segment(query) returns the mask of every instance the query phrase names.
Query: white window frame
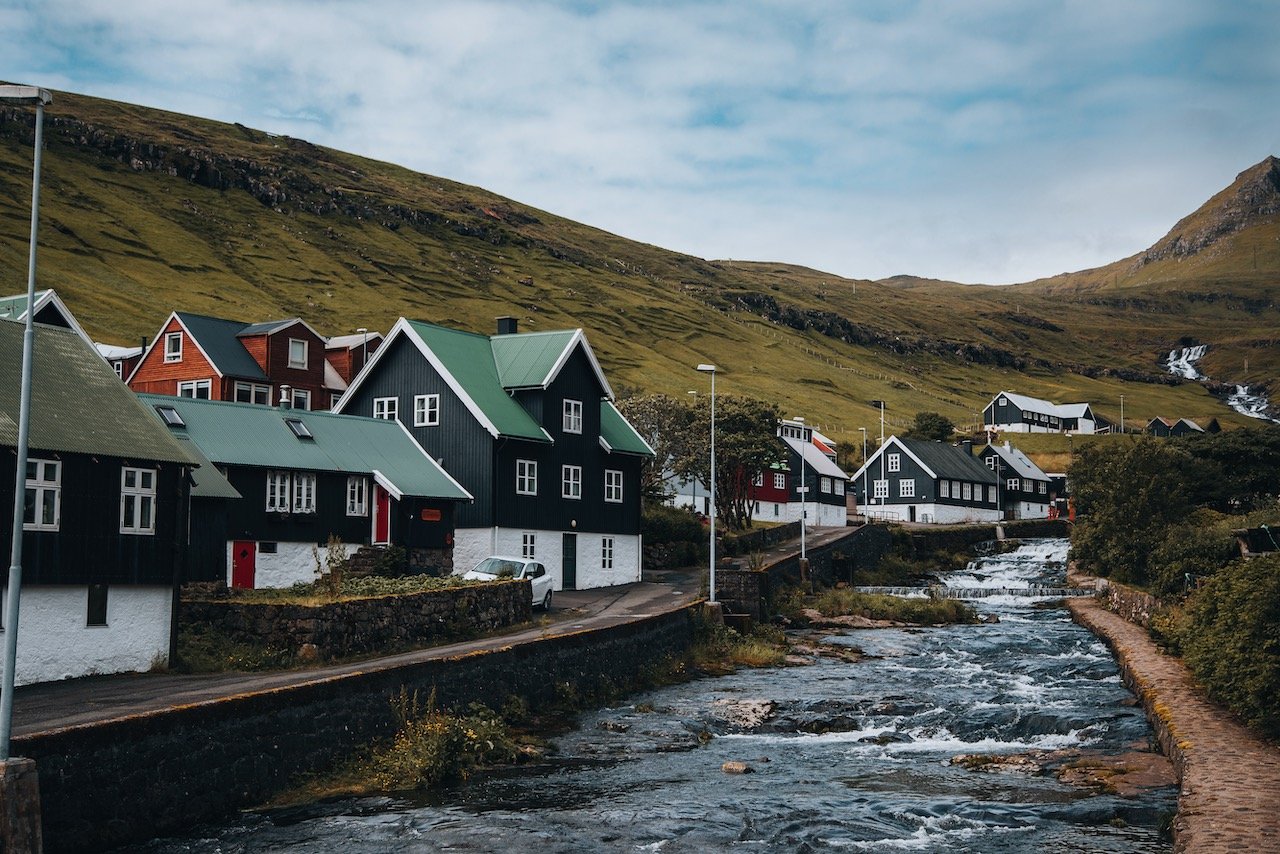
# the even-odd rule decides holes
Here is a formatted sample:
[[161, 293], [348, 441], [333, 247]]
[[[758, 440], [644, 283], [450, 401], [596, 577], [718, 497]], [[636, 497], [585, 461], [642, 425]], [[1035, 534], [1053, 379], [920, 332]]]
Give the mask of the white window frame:
[[295, 388], [291, 390], [291, 404], [292, 408], [306, 411], [310, 411], [311, 407], [311, 392], [307, 390]]
[[757, 472], [753, 480], [753, 486], [758, 487], [763, 487], [764, 483], [764, 472]]
[[915, 480], [905, 478], [899, 481], [899, 497], [906, 498], [915, 498]]
[[614, 470], [606, 469], [604, 473], [604, 501], [608, 503], [623, 503], [623, 472], [620, 470]]
[[901, 471], [901, 455], [897, 453], [891, 453], [886, 455], [887, 471], [891, 473], [895, 473]]
[[398, 397], [376, 397], [373, 401], [373, 413], [372, 417], [384, 420], [398, 420]]
[[[304, 339], [289, 338], [288, 341], [288, 361], [287, 363], [289, 368], [306, 370], [308, 366], [309, 356], [309, 342]], [[295, 356], [295, 344], [301, 348], [300, 358]]]
[[830, 494], [832, 492], [832, 488], [831, 484], [832, 480], [829, 476], [822, 476], [820, 479], [820, 493]]
[[562, 465], [562, 498], [580, 500], [582, 496], [582, 467], [575, 465]]
[[889, 492], [889, 480], [875, 480], [873, 483], [873, 498], [884, 499], [888, 498]]
[[163, 361], [166, 363], [180, 363], [183, 359], [183, 336], [182, 332], [181, 331], [166, 333], [164, 341]]
[[438, 426], [440, 422], [440, 394], [431, 394], [415, 395], [413, 399], [414, 412], [413, 421], [415, 427]]
[[532, 460], [518, 459], [516, 463], [516, 494], [521, 495], [537, 495], [537, 461]]
[[286, 471], [271, 470], [267, 472], [266, 485], [266, 512], [286, 513], [290, 512], [291, 500], [291, 474]]
[[368, 517], [368, 478], [362, 475], [349, 475], [347, 481], [347, 510], [346, 515], [352, 517]]
[[946, 479], [942, 479], [939, 483], [939, 498], [951, 498], [950, 487], [950, 481]]
[[1037, 489], [1038, 493], [1042, 495], [1047, 494], [1047, 483], [1044, 481], [1037, 481]]
[[[26, 494], [33, 494], [30, 504], [32, 511], [32, 521], [27, 523], [25, 507], [24, 508], [23, 531], [60, 531], [61, 487], [62, 461], [30, 458], [27, 463], [27, 474], [25, 485]], [[53, 495], [53, 517], [51, 522], [42, 521], [39, 512], [44, 505], [45, 495]], [[49, 476], [49, 468], [53, 468], [53, 475]]]
[[526, 560], [536, 560], [536, 547], [537, 535], [533, 532], [522, 532], [521, 553], [522, 558]]
[[156, 488], [157, 470], [153, 468], [121, 467], [120, 533], [134, 535], [154, 535], [156, 518]]
[[968, 482], [962, 482], [961, 487], [961, 499], [967, 501], [972, 500], [972, 484]]
[[1006, 483], [1006, 489], [1010, 491], [1020, 491], [1021, 479], [1016, 477], [1007, 478]]
[[563, 432], [568, 433], [579, 434], [583, 433], [583, 405], [582, 401], [565, 398], [563, 402]]
[[[177, 396], [195, 399], [202, 399], [206, 400], [211, 399], [212, 383], [212, 379], [201, 379], [197, 380], [186, 380], [177, 382]], [[200, 396], [200, 391], [204, 391], [204, 397]]]
[[233, 400], [237, 402], [270, 406], [272, 399], [272, 385], [240, 381], [235, 381], [233, 389]]
[[786, 473], [774, 473], [773, 484], [775, 489], [786, 490]]
[[114, 371], [119, 378], [124, 379], [123, 374], [123, 360], [113, 360], [111, 363]]
[[996, 486], [988, 486], [988, 501], [994, 505], [998, 502], [997, 490]]
[[844, 480], [839, 478], [834, 478], [833, 480], [834, 494], [841, 496], [846, 495], [846, 484]]
[[608, 536], [602, 537], [601, 544], [601, 561], [602, 569], [607, 570], [613, 569], [614, 563], [614, 538]]
[[312, 472], [298, 472], [293, 475], [292, 494], [292, 513], [314, 514], [316, 510], [316, 497], [317, 475]]

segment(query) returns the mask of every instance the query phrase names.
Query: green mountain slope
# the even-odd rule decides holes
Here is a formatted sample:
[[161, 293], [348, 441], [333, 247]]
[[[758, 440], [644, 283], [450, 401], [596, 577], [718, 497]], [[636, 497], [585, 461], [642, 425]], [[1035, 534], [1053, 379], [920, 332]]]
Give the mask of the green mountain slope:
[[[1234, 259], [1225, 267], [1160, 258], [1116, 287], [1116, 276], [990, 288], [917, 280], [857, 281], [790, 265], [709, 261], [631, 241], [472, 187], [248, 128], [58, 92], [46, 118], [39, 285], [55, 287], [97, 340], [126, 344], [153, 333], [171, 308], [250, 320], [299, 315], [329, 335], [364, 327], [386, 330], [399, 315], [480, 331], [489, 330], [496, 315], [515, 314], [524, 330], [584, 326], [614, 384], [679, 394], [706, 387], [692, 366], [710, 360], [722, 368], [717, 390], [777, 399], [786, 414], [807, 415], [839, 439], [857, 440], [859, 426], [877, 432], [875, 400], [885, 400], [891, 429], [927, 408], [969, 425], [993, 393], [1003, 388], [1058, 400], [1090, 400], [1105, 415], [1118, 420], [1121, 393], [1130, 423], [1162, 414], [1241, 423], [1198, 383], [1170, 384], [1159, 362], [1180, 341], [1215, 344], [1205, 362], [1223, 380], [1271, 383], [1280, 373], [1274, 345], [1261, 344], [1279, 327], [1270, 278], [1245, 276], [1220, 287], [1253, 246], [1267, 270], [1280, 266], [1280, 250], [1253, 237], [1254, 229], [1277, 228], [1276, 215], [1251, 212], [1250, 223], [1214, 243]], [[25, 287], [32, 123], [30, 111], [0, 108], [0, 292], [17, 293]]]

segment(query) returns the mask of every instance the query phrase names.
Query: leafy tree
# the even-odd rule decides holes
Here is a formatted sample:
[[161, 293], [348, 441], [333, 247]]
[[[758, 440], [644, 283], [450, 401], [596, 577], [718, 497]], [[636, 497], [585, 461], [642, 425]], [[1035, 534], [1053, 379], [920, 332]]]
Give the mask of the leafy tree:
[[669, 480], [676, 468], [677, 461], [685, 458], [692, 452], [692, 445], [697, 439], [692, 423], [694, 418], [693, 408], [684, 402], [664, 394], [634, 395], [618, 400], [618, 409], [655, 451], [656, 457], [644, 466], [641, 476], [641, 495], [650, 502], [662, 502], [672, 491]]
[[955, 431], [954, 424], [944, 416], [935, 412], [924, 411], [916, 413], [913, 423], [903, 434], [905, 438], [929, 441], [935, 440], [942, 441], [948, 440]]
[[1252, 509], [1273, 505], [1280, 492], [1280, 425], [1260, 428], [1234, 430], [1213, 434], [1193, 434], [1174, 441], [1201, 462], [1201, 467], [1195, 470], [1190, 487], [1194, 492], [1194, 500], [1222, 512], [1246, 512]]
[[[756, 474], [785, 459], [783, 447], [776, 435], [780, 412], [776, 405], [748, 397], [723, 395], [716, 397], [716, 509], [718, 517], [731, 529], [741, 529], [750, 526], [750, 488]], [[692, 408], [693, 418], [688, 428], [693, 438], [684, 455], [676, 462], [675, 471], [683, 476], [696, 478], [710, 484], [710, 398], [700, 396]]]

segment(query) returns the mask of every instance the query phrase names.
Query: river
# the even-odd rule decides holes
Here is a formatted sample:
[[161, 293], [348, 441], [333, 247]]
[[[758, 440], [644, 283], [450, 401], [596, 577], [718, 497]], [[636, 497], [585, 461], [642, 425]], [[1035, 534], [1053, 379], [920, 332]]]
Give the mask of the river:
[[[577, 729], [555, 739], [556, 754], [550, 763], [478, 779], [430, 797], [349, 800], [260, 814], [134, 849], [149, 852], [453, 851], [644, 852], [761, 851], [1163, 852], [1173, 850], [1159, 829], [1176, 807], [1176, 788], [1165, 784], [1129, 798], [1062, 782], [1053, 774], [1007, 766], [975, 771], [950, 761], [959, 754], [1083, 753], [1093, 759], [1149, 746], [1151, 731], [1103, 643], [1071, 621], [1062, 606], [1016, 595], [975, 601], [980, 611], [1000, 617], [998, 623], [930, 629], [875, 629], [830, 636], [828, 641], [861, 649], [866, 658], [852, 663], [826, 657], [808, 666], [739, 671], [731, 676], [676, 685], [630, 698], [625, 705], [582, 714]], [[983, 560], [949, 579], [952, 585], [1007, 587], [1063, 583], [1064, 540], [1031, 541], [1010, 554]], [[753, 773], [725, 774], [722, 763], [744, 761]]]

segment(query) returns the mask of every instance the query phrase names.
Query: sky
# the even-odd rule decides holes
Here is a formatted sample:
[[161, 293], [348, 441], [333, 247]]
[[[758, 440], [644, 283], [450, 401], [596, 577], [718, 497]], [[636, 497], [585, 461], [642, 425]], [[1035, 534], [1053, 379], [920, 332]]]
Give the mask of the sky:
[[706, 258], [787, 261], [858, 279], [905, 274], [987, 284], [1011, 283], [1105, 264], [1146, 248], [1246, 168], [1280, 150], [1280, 4], [1272, 0], [965, 0], [648, 2], [209, 0], [189, 4], [148, 0], [0, 0], [0, 79], [136, 103], [285, 134], [469, 184], [634, 239]]

